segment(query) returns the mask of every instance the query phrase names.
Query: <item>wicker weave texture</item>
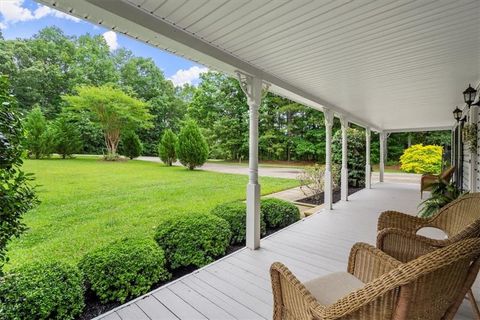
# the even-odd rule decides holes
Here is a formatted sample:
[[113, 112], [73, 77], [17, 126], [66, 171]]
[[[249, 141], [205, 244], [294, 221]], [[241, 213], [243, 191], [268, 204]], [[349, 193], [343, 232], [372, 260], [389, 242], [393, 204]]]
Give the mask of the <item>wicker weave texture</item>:
[[349, 260], [348, 271], [366, 283], [365, 287], [351, 293], [329, 306], [320, 305], [316, 299], [294, 275], [283, 264], [276, 262], [271, 267], [271, 275], [274, 300], [274, 320], [295, 320], [320, 319], [324, 320], [343, 319], [382, 320], [427, 320], [452, 319], [465, 294], [472, 284], [479, 270], [480, 238], [464, 240], [434, 251], [407, 263], [402, 263], [374, 247], [363, 243], [358, 243], [352, 248]]

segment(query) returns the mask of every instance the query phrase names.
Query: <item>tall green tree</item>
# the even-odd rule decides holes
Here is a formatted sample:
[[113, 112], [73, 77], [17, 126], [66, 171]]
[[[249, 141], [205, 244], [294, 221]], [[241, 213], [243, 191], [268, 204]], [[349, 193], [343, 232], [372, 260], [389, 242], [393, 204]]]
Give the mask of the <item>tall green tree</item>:
[[80, 133], [74, 121], [67, 116], [69, 115], [62, 115], [57, 118], [53, 124], [54, 151], [64, 159], [78, 152], [82, 149], [82, 142]]
[[21, 106], [27, 109], [31, 109], [36, 105], [40, 106], [47, 118], [51, 119], [60, 112], [61, 106], [61, 95], [71, 92], [73, 85], [74, 68], [75, 45], [72, 38], [68, 37], [57, 27], [48, 27], [41, 30], [30, 39], [22, 39], [2, 41], [5, 48], [11, 48], [6, 63], [6, 70], [12, 79], [12, 86]]
[[54, 144], [53, 130], [50, 128], [42, 111], [39, 107], [35, 107], [26, 117], [24, 127], [25, 127], [26, 137], [25, 142], [30, 155], [32, 155], [35, 159], [39, 159], [43, 157], [48, 156], [53, 152]]
[[177, 151], [176, 152], [181, 163], [190, 170], [194, 170], [195, 167], [200, 166], [204, 164], [208, 158], [208, 146], [206, 141], [204, 137], [201, 133], [199, 128], [195, 121], [191, 120], [186, 121], [179, 134], [178, 139]]
[[176, 147], [177, 149], [178, 139], [171, 129], [166, 129], [158, 146], [158, 153], [161, 160], [170, 167], [177, 160]]
[[105, 142], [109, 157], [115, 158], [117, 154], [117, 150], [122, 132], [130, 130], [135, 130], [139, 128], [151, 126], [151, 115], [148, 110], [148, 105], [144, 102], [128, 95], [121, 90], [111, 85], [105, 85], [100, 87], [90, 86], [82, 86], [77, 88], [77, 95], [71, 95], [63, 96], [63, 99], [68, 103], [72, 110], [84, 111], [88, 111], [94, 120], [98, 122], [103, 130]]
[[119, 79], [119, 72], [115, 65], [115, 61], [105, 40], [102, 35], [94, 36], [87, 34], [79, 37], [76, 41], [77, 48], [74, 59], [74, 64], [73, 66], [75, 74], [73, 81], [75, 86], [83, 85], [100, 86], [110, 83], [118, 83]]
[[11, 94], [7, 76], [0, 76], [0, 104], [2, 107], [0, 110], [0, 195], [1, 202], [0, 209], [0, 275], [2, 275], [2, 269], [4, 264], [7, 260], [7, 246], [14, 237], [18, 237], [26, 230], [26, 226], [22, 221], [22, 216], [28, 211], [37, 205], [38, 200], [35, 194], [35, 190], [30, 184], [33, 178], [22, 171], [23, 135], [23, 130], [16, 99]]
[[144, 153], [151, 155], [156, 154], [158, 140], [166, 129], [179, 130], [181, 120], [183, 120], [185, 113], [185, 104], [177, 95], [176, 89], [170, 81], [166, 79], [161, 69], [159, 69], [151, 58], [133, 57], [126, 52], [119, 52], [117, 55], [121, 56], [119, 64], [121, 86], [125, 90], [133, 92], [136, 96], [150, 105], [150, 112], [153, 117], [153, 127], [138, 131], [145, 148]]
[[202, 128], [211, 149], [212, 156], [230, 159], [238, 159], [244, 157], [248, 154], [248, 107], [245, 96], [240, 87], [237, 80], [217, 72], [209, 72], [201, 75], [201, 82], [196, 91], [188, 108], [188, 113], [199, 125]]
[[142, 154], [143, 148], [142, 142], [140, 140], [137, 134], [133, 131], [127, 131], [126, 133], [122, 134], [120, 145], [120, 150], [122, 155], [126, 156], [132, 160], [133, 159], [138, 157]]

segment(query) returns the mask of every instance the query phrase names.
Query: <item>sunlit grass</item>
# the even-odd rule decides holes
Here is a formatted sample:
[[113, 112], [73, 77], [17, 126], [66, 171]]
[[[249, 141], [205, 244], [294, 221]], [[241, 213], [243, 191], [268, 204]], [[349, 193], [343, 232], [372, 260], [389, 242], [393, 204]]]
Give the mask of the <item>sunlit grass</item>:
[[[182, 215], [208, 211], [219, 203], [245, 198], [247, 176], [217, 173], [198, 170], [189, 171], [181, 167], [167, 167], [162, 164], [138, 161], [118, 162], [108, 162], [92, 158], [80, 158], [67, 160], [26, 160], [24, 166], [26, 171], [35, 173], [39, 197], [42, 202], [36, 209], [26, 214], [24, 221], [30, 230], [12, 243], [9, 252], [10, 261], [6, 269], [32, 261], [45, 260], [76, 262], [86, 252], [122, 237], [152, 237], [157, 224], [167, 216], [176, 215], [181, 219]], [[296, 180], [261, 177], [260, 181], [262, 185], [262, 195], [297, 186]]]

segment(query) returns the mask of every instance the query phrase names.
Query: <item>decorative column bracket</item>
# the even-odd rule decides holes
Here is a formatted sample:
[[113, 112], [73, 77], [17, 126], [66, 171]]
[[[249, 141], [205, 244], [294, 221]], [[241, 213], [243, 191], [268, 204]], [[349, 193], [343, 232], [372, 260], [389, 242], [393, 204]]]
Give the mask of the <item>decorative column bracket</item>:
[[341, 179], [341, 199], [344, 201], [348, 201], [348, 139], [347, 132], [349, 124], [345, 116], [341, 116], [340, 118], [342, 134], [342, 156]]
[[249, 107], [249, 181], [247, 187], [247, 206], [246, 229], [246, 246], [253, 250], [260, 248], [260, 185], [258, 179], [258, 134], [259, 107], [261, 103], [261, 99], [265, 96], [268, 91], [269, 84], [264, 85], [263, 81], [259, 78], [237, 71], [236, 72], [241, 89], [247, 97], [247, 103]]
[[325, 178], [324, 189], [324, 202], [326, 210], [332, 210], [332, 194], [333, 196], [332, 185], [331, 158], [332, 158], [331, 153], [332, 131], [333, 122], [334, 118], [334, 113], [329, 109], [324, 109], [325, 124], [326, 132], [326, 145], [325, 168], [325, 173], [324, 180]]

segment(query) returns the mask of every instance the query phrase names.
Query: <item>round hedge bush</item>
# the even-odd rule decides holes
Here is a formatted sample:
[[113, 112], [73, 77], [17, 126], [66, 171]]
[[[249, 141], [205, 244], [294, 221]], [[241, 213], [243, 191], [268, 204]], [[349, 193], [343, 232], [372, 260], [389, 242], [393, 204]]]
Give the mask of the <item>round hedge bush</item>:
[[442, 162], [442, 155], [443, 149], [441, 146], [429, 145], [424, 146], [420, 144], [416, 144], [406, 149], [400, 158], [401, 166], [401, 170], [405, 172], [421, 174], [438, 174], [441, 172]]
[[165, 267], [166, 263], [165, 255], [162, 249], [158, 247], [156, 243], [150, 240], [128, 239], [123, 239], [109, 244], [85, 255], [79, 263], [79, 268], [83, 273], [87, 286], [98, 296], [102, 303], [113, 301], [125, 302], [128, 298], [132, 298], [148, 292], [152, 285], [160, 281], [169, 279], [171, 275]]
[[26, 319], [73, 319], [81, 313], [84, 307], [84, 290], [82, 277], [78, 269], [72, 266], [57, 262], [53, 263], [47, 263], [36, 263], [27, 265], [13, 270], [0, 279], [0, 319], [17, 319], [21, 320]]
[[164, 248], [167, 259], [171, 268], [176, 269], [180, 267], [193, 266], [200, 267], [214, 261], [216, 257], [225, 254], [230, 242], [231, 234], [228, 223], [223, 219], [210, 214], [196, 213], [192, 213], [179, 217], [171, 217], [162, 221], [157, 228], [155, 239], [160, 246]]
[[267, 199], [262, 199], [260, 204], [261, 212], [264, 218], [266, 223], [269, 228], [282, 228], [287, 226], [299, 220], [300, 218], [300, 213], [298, 208], [293, 204], [287, 201], [282, 200], [273, 198], [269, 198]]
[[[214, 208], [211, 212], [214, 215], [224, 219], [228, 222], [232, 235], [231, 240], [231, 244], [236, 244], [245, 242], [246, 236], [246, 203], [239, 201], [238, 201], [221, 204]], [[266, 234], [266, 225], [263, 218], [261, 220], [261, 234], [264, 235]]]

